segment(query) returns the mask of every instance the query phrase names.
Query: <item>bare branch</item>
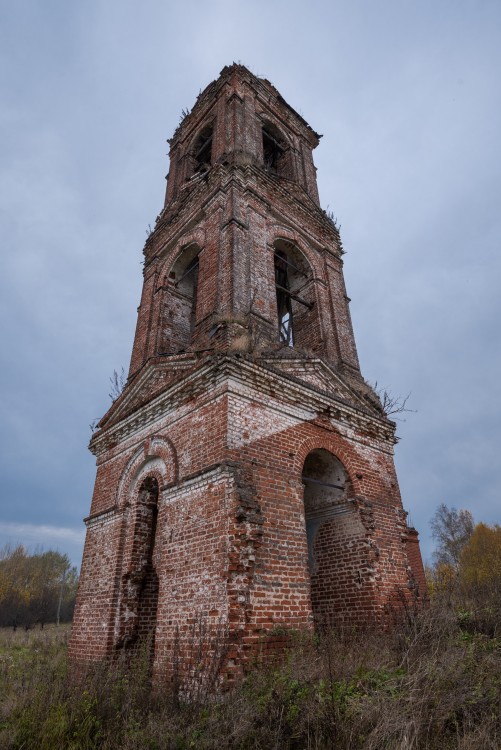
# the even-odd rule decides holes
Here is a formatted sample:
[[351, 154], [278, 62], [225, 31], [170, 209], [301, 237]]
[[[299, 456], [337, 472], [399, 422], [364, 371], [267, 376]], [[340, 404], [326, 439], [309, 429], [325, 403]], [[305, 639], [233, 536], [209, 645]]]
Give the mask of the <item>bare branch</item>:
[[125, 386], [126, 382], [126, 376], [124, 367], [122, 367], [119, 375], [115, 369], [112, 376], [110, 377], [111, 389], [109, 396], [113, 404], [121, 394]]
[[410, 391], [405, 397], [399, 395], [395, 396], [392, 394], [384, 387], [379, 387], [377, 381], [371, 386], [379, 399], [383, 410], [386, 416], [405, 413], [416, 413], [416, 410], [407, 408], [407, 402], [411, 395]]

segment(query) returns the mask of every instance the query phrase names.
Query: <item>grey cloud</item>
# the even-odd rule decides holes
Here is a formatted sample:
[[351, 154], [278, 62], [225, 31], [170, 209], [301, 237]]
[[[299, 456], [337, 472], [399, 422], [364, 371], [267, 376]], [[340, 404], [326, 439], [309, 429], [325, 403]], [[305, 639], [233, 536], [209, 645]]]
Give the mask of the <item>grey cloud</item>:
[[411, 407], [418, 410], [398, 426], [403, 441], [395, 448], [403, 500], [422, 536], [427, 556], [431, 550], [427, 522], [440, 501], [470, 508], [477, 520], [500, 521], [499, 403], [500, 353], [499, 341], [500, 117], [497, 74], [501, 61], [496, 38], [501, 14], [499, 3], [359, 3], [241, 2], [194, 3], [179, 6], [154, 0], [145, 7], [132, 2], [52, 4], [49, 10], [30, 0], [8, 7], [0, 34], [0, 80], [3, 99], [0, 120], [0, 206], [2, 270], [0, 277], [3, 364], [0, 379], [3, 396], [0, 463], [3, 479], [1, 518], [10, 523], [32, 523], [74, 530], [72, 554], [78, 557], [77, 544], [92, 493], [93, 459], [86, 451], [90, 422], [107, 409], [108, 376], [128, 363], [141, 284], [141, 247], [163, 201], [167, 143], [182, 113], [223, 66], [237, 59], [271, 80], [290, 103], [324, 136], [316, 154], [322, 205], [329, 204], [341, 223], [346, 255], [345, 270], [363, 373], [401, 394], [412, 390]]

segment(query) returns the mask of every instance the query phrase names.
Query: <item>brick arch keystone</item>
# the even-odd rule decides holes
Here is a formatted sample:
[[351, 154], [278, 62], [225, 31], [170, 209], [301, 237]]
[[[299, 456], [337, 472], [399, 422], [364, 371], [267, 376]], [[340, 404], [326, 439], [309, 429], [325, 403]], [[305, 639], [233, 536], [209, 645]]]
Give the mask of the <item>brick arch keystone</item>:
[[268, 234], [268, 242], [272, 247], [276, 241], [282, 239], [288, 240], [291, 242], [307, 257], [303, 246], [303, 243], [297, 232], [281, 224], [275, 224], [270, 227]]

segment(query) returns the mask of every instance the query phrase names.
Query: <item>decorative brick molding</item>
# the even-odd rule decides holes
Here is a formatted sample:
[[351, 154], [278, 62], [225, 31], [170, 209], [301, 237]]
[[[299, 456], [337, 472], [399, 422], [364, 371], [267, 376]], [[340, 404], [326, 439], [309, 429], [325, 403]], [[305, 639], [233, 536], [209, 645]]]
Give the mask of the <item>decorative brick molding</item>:
[[156, 476], [160, 487], [176, 481], [178, 474], [177, 455], [174, 447], [169, 438], [156, 435], [146, 439], [142, 445], [129, 460], [118, 483], [116, 498], [116, 506], [121, 507], [131, 502], [131, 488], [136, 487], [136, 493], [142, 478], [148, 475]]

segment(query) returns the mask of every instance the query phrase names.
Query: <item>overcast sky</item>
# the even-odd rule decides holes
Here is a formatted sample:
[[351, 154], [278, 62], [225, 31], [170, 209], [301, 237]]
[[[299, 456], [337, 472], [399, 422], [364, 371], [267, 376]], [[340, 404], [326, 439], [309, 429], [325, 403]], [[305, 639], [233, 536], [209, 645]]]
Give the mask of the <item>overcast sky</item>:
[[501, 522], [500, 400], [501, 74], [501, 3], [497, 0], [367, 0], [363, 1], [232, 0], [174, 3], [167, 0], [87, 0], [83, 4], [64, 0], [0, 0], [0, 180], [1, 452], [0, 541], [57, 548], [79, 565], [95, 472], [94, 458], [87, 450], [91, 422], [109, 407], [109, 377], [129, 361], [141, 286], [142, 249], [148, 228], [162, 207], [168, 162], [166, 141], [203, 88], [234, 60], [269, 79], [323, 138], [315, 154], [322, 205], [336, 214], [344, 243], [346, 280], [363, 375], [397, 394], [411, 393], [408, 406], [416, 411], [399, 424], [396, 462], [404, 503], [421, 535], [424, 558], [431, 559], [429, 520], [439, 503], [469, 508], [477, 521]]

